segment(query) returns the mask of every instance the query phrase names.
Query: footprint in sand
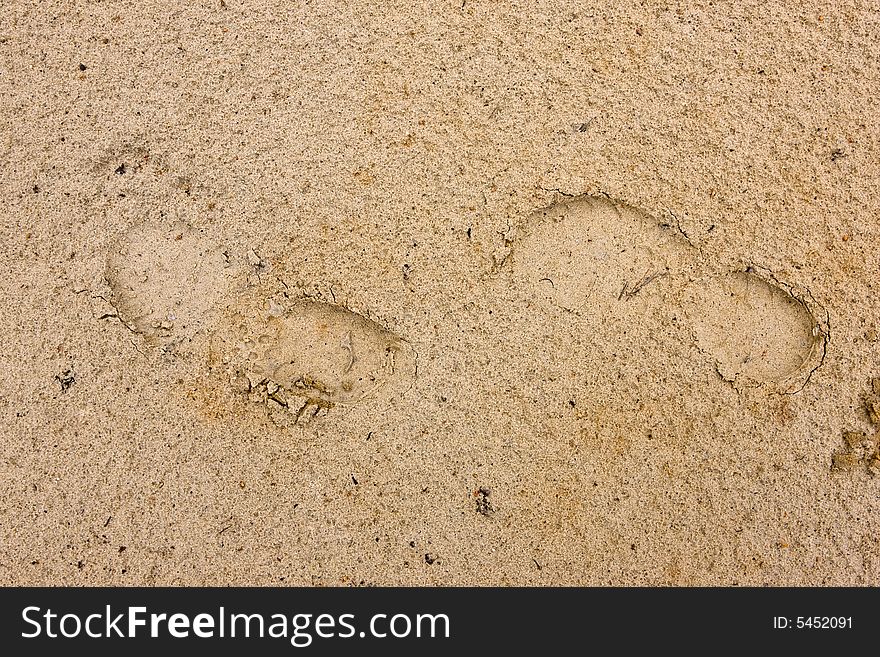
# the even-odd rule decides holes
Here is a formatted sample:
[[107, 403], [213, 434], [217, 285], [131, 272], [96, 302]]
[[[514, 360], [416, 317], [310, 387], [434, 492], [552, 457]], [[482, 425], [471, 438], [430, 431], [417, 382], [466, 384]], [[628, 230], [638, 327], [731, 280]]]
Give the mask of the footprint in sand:
[[740, 387], [771, 384], [788, 393], [802, 388], [824, 357], [828, 336], [827, 313], [817, 305], [810, 295], [776, 281], [771, 274], [750, 266], [741, 271], [720, 271], [676, 231], [633, 208], [600, 198], [582, 197], [552, 205], [535, 213], [510, 258], [514, 279], [540, 302], [602, 323], [609, 317], [631, 317], [641, 322], [657, 321], [638, 303], [654, 295], [659, 302], [673, 305], [688, 323], [696, 345], [713, 359], [720, 377]]
[[415, 377], [416, 353], [407, 342], [370, 319], [338, 305], [291, 292], [276, 276], [256, 276], [268, 267], [255, 253], [233, 254], [215, 244], [204, 233], [181, 224], [170, 226], [146, 224], [134, 228], [116, 240], [108, 256], [105, 276], [118, 317], [128, 329], [143, 336], [146, 343], [174, 356], [205, 356], [209, 385], [222, 387], [268, 409], [280, 424], [301, 424], [333, 407], [368, 403], [381, 406], [408, 389]]
[[247, 396], [253, 402], [267, 406], [278, 423], [304, 423], [334, 407], [368, 403], [382, 408], [410, 387], [415, 376], [417, 354], [407, 342], [370, 319], [342, 307], [307, 298], [290, 300], [285, 292], [273, 296], [263, 293], [245, 295], [212, 334], [211, 359], [214, 368], [233, 390]]
[[105, 270], [105, 279], [111, 290], [111, 301], [120, 320], [131, 330], [142, 335], [148, 344], [172, 351], [192, 339], [209, 325], [212, 315], [221, 301], [238, 282], [243, 268], [230, 259], [229, 255], [206, 238], [203, 232], [181, 223], [170, 225], [147, 223], [136, 226], [118, 238], [111, 247]]

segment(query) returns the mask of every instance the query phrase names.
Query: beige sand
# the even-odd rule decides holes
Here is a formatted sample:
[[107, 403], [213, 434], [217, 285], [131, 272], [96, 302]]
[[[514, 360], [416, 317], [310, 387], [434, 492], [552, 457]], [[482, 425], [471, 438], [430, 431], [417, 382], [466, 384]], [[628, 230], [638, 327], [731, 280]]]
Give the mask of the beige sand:
[[880, 11], [868, 3], [508, 3], [474, 0], [432, 3], [148, 2], [6, 2], [0, 15], [0, 191], [2, 202], [0, 349], [0, 581], [4, 584], [537, 584], [880, 585], [880, 509], [878, 316]]

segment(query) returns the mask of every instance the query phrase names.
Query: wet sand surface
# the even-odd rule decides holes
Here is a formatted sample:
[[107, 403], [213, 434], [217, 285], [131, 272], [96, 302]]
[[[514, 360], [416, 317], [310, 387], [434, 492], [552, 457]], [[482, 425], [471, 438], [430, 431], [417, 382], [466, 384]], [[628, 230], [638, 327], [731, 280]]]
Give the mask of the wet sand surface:
[[0, 582], [9, 585], [391, 585], [877, 585], [880, 581], [880, 320], [878, 71], [880, 14], [862, 2], [816, 6], [757, 2], [696, 5], [608, 3], [293, 3], [213, 0], [195, 7], [166, 2], [11, 2], [0, 13], [0, 293]]

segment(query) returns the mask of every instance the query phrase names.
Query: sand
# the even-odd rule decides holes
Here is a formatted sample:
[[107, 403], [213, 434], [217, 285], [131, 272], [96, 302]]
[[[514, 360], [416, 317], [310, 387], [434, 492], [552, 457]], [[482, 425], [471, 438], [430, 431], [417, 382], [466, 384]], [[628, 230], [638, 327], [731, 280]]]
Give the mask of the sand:
[[0, 292], [0, 583], [10, 585], [880, 585], [880, 425], [878, 80], [880, 12], [868, 3], [507, 3], [470, 0], [435, 3], [146, 2], [7, 2], [0, 13]]

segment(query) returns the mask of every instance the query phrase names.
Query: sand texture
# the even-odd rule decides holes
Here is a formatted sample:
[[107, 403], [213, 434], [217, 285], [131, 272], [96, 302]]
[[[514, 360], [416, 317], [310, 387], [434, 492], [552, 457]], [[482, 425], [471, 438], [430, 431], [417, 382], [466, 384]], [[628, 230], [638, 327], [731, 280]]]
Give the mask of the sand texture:
[[879, 585], [880, 579], [880, 8], [873, 3], [797, 3], [311, 2], [11, 2], [0, 11], [0, 437], [0, 583], [91, 585]]

